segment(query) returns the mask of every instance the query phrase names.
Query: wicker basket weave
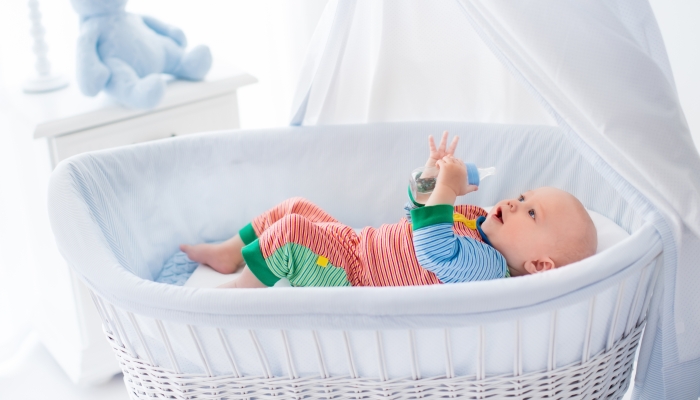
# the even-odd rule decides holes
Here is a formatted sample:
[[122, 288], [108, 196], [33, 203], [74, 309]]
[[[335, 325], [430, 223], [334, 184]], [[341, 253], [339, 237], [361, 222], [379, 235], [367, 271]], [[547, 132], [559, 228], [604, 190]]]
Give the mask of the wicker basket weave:
[[[440, 399], [458, 398], [475, 399], [621, 399], [628, 389], [636, 349], [644, 324], [643, 320], [627, 334], [615, 342], [610, 348], [592, 356], [588, 360], [549, 370], [518, 375], [514, 374], [481, 378], [477, 376], [445, 376], [415, 379], [411, 377], [383, 380], [346, 376], [319, 376], [295, 378], [281, 376], [277, 377], [192, 374], [181, 373], [152, 365], [141, 358], [131, 355], [129, 349], [121, 343], [117, 333], [111, 331], [107, 323], [104, 327], [105, 333], [118, 359], [124, 374], [124, 380], [132, 399], [275, 399], [419, 399], [423, 398]], [[104, 302], [95, 298], [98, 308], [104, 307]]]

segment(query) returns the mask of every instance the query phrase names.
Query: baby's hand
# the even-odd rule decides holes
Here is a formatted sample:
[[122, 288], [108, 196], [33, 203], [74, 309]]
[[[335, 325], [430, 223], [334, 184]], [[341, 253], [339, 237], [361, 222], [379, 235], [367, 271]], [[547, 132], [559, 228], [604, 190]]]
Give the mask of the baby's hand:
[[459, 139], [458, 135], [454, 137], [448, 149], [447, 147], [448, 131], [444, 131], [438, 148], [435, 147], [434, 139], [432, 135], [429, 136], [429, 146], [430, 154], [428, 159], [426, 163], [426, 167], [434, 167], [436, 164], [436, 162], [446, 156], [453, 156], [457, 146]]
[[466, 179], [467, 175], [466, 167], [462, 161], [451, 156], [446, 156], [436, 162], [439, 170], [435, 187], [430, 196], [425, 204], [427, 206], [442, 204], [454, 205], [456, 198], [473, 190], [473, 186], [469, 186]]
[[467, 183], [467, 172], [466, 165], [460, 160], [448, 155], [437, 161], [437, 166], [439, 169], [439, 173], [437, 179], [436, 186], [444, 186], [452, 190], [456, 196], [461, 196], [476, 190], [478, 188]]

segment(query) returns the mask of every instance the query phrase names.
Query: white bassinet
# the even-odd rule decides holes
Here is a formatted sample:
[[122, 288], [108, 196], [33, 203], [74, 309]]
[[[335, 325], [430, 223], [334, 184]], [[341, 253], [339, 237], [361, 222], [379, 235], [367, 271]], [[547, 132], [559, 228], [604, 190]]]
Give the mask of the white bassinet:
[[[475, 398], [621, 398], [628, 386], [634, 355], [656, 280], [661, 243], [658, 235], [578, 153], [555, 127], [433, 122], [311, 127], [210, 133], [76, 156], [62, 163], [53, 174], [50, 189], [52, 222], [62, 254], [94, 293], [106, 333], [120, 361], [132, 397], [217, 398], [403, 398], [471, 396]], [[457, 156], [498, 168], [498, 175], [464, 200], [485, 206], [533, 187], [552, 184], [574, 193], [589, 209], [602, 213], [632, 235], [599, 255], [559, 270], [522, 278], [439, 286], [383, 288], [288, 288], [237, 290], [195, 289], [151, 282], [165, 261], [181, 243], [227, 239], [254, 216], [287, 197], [302, 194], [351, 226], [377, 225], [398, 220], [403, 212], [408, 171], [424, 160], [426, 135], [446, 129], [461, 136], [463, 145]], [[551, 158], [536, 157], [544, 150]]]

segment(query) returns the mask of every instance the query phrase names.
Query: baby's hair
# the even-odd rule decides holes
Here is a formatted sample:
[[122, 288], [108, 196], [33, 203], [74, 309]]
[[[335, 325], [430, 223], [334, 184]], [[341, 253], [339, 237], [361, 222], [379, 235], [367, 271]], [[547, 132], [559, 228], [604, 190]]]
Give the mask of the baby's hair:
[[589, 214], [581, 202], [575, 196], [571, 195], [572, 200], [571, 217], [582, 222], [582, 229], [569, 229], [566, 234], [562, 235], [558, 238], [552, 258], [557, 268], [563, 266], [580, 261], [595, 254], [597, 247], [597, 230]]

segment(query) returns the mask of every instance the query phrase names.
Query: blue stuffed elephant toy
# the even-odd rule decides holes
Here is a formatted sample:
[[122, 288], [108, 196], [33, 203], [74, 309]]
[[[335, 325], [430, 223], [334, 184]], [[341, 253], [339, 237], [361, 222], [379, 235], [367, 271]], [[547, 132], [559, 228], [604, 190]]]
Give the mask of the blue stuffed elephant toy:
[[125, 11], [127, 0], [71, 0], [72, 6], [80, 16], [81, 28], [77, 51], [77, 81], [82, 93], [88, 96], [94, 96], [103, 90], [124, 105], [134, 108], [151, 108], [158, 104], [164, 94], [165, 82], [159, 74], [163, 73], [170, 74], [177, 78], [192, 80], [202, 80], [210, 68], [212, 60], [209, 48], [205, 46], [198, 46], [186, 52], [186, 39], [182, 30], [150, 17], [132, 14]]

